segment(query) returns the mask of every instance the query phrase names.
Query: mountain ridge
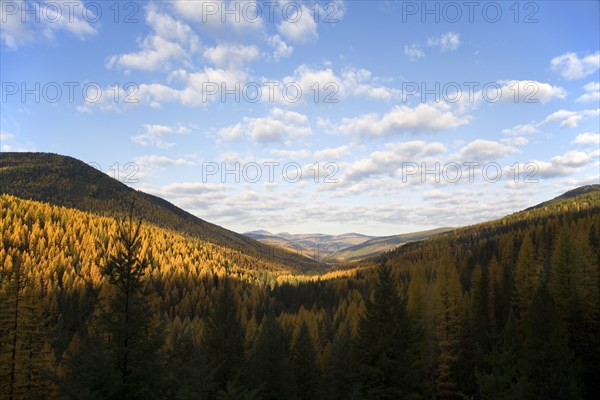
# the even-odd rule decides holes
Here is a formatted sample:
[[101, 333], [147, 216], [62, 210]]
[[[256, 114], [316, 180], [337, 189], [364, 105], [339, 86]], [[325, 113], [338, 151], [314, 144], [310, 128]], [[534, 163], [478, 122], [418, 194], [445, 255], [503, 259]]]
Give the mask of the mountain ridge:
[[274, 252], [271, 247], [246, 236], [234, 232], [200, 218], [157, 196], [134, 189], [73, 157], [50, 153], [17, 153], [1, 152], [0, 157], [0, 193], [6, 193], [20, 198], [35, 200], [109, 216], [119, 216], [133, 204], [141, 213], [145, 221], [161, 227], [181, 232], [221, 246], [233, 249], [254, 257], [268, 254], [276, 261], [293, 269], [318, 270], [324, 266], [301, 254], [283, 251]]

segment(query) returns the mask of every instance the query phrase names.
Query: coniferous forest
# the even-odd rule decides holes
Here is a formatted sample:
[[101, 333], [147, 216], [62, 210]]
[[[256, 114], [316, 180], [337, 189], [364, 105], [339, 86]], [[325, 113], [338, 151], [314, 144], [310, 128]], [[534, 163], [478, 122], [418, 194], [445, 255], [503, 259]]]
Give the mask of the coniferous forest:
[[594, 399], [600, 389], [600, 187], [589, 187], [498, 220], [459, 229], [426, 240], [409, 243], [375, 258], [319, 270], [294, 270], [277, 259], [264, 257], [153, 222], [134, 202], [109, 214], [45, 199], [15, 196], [4, 181], [0, 204], [0, 399], [262, 399], [266, 400], [437, 399]]

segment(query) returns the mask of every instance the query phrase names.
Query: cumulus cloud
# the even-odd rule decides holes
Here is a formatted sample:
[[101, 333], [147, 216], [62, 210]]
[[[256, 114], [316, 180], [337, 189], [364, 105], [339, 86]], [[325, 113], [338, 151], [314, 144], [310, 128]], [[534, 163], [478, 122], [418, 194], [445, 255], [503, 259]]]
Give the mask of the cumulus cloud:
[[401, 133], [411, 132], [413, 133], [432, 132], [455, 128], [467, 124], [469, 121], [468, 117], [460, 116], [451, 111], [443, 104], [434, 104], [422, 103], [413, 108], [408, 106], [396, 106], [390, 111], [382, 115], [375, 113], [366, 114], [352, 118], [343, 118], [340, 123], [335, 129], [343, 134], [355, 133], [367, 136], [381, 137], [390, 136]]
[[577, 146], [589, 146], [593, 147], [600, 148], [600, 134], [596, 133], [584, 132], [585, 133], [578, 134], [575, 139], [571, 143], [572, 145]]
[[463, 160], [471, 162], [489, 161], [501, 159], [517, 151], [514, 147], [493, 141], [477, 139], [462, 147], [458, 152], [458, 156]]
[[314, 155], [315, 159], [324, 161], [327, 160], [339, 160], [350, 153], [351, 145], [347, 144], [338, 147], [332, 148], [326, 148], [319, 150], [315, 151]]
[[199, 48], [199, 40], [192, 30], [190, 26], [166, 14], [160, 12], [153, 2], [147, 6], [146, 15], [146, 22], [153, 29], [154, 33], [139, 41], [140, 51], [110, 56], [105, 64], [109, 68], [117, 66], [129, 70], [133, 69], [151, 71], [170, 68], [172, 61], [179, 62], [190, 65], [189, 55], [195, 53]]
[[523, 80], [519, 81], [515, 80], [511, 80], [507, 81], [501, 81], [497, 82], [501, 85], [501, 97], [503, 101], [522, 103], [545, 103], [555, 98], [562, 99], [566, 98], [568, 92], [563, 88], [542, 82], [530, 80]]
[[289, 57], [293, 52], [294, 48], [286, 43], [279, 35], [274, 35], [268, 37], [267, 41], [270, 46], [275, 49], [272, 56], [275, 61], [278, 61], [283, 58]]
[[440, 36], [434, 37], [430, 37], [427, 41], [427, 45], [431, 47], [439, 47], [441, 51], [451, 51], [455, 50], [460, 46], [461, 42], [459, 34], [454, 32], [447, 32]]
[[141, 50], [137, 52], [128, 53], [119, 55], [114, 55], [109, 58], [106, 64], [109, 69], [116, 65], [127, 69], [133, 69], [153, 71], [161, 68], [168, 69], [168, 62], [172, 59], [183, 59], [187, 57], [186, 52], [180, 44], [166, 40], [158, 35], [153, 35], [143, 39], [140, 44]]
[[163, 141], [163, 136], [174, 133], [181, 134], [185, 134], [190, 132], [190, 129], [184, 126], [170, 126], [155, 124], [144, 124], [143, 127], [144, 131], [141, 133], [131, 137], [132, 141], [143, 146], [152, 146], [160, 148], [168, 148], [173, 147], [175, 143]]
[[[179, 82], [183, 84], [183, 89], [177, 89], [167, 85], [155, 83], [151, 84], [140, 84], [139, 87], [138, 97], [141, 102], [147, 103], [154, 107], [160, 107], [163, 102], [173, 102], [175, 101], [187, 106], [204, 106], [211, 102], [222, 100], [222, 89], [226, 89], [230, 90], [244, 84], [248, 78], [245, 72], [237, 70], [226, 70], [219, 68], [213, 68], [207, 67], [202, 70], [191, 73], [185, 70], [179, 70], [175, 71], [170, 74], [170, 79], [175, 82]], [[237, 93], [241, 93], [241, 89]]]
[[[285, 77], [277, 83], [282, 87], [287, 84], [298, 85], [303, 95], [300, 102], [312, 100], [321, 103], [334, 103], [352, 97], [358, 97], [379, 100], [389, 100], [401, 97], [401, 91], [381, 84], [379, 79], [372, 74], [369, 70], [352, 68], [343, 70], [337, 73], [330, 67], [319, 69], [310, 67], [304, 64], [296, 68], [293, 74]], [[281, 96], [281, 90], [275, 93], [279, 102], [286, 102]]]
[[535, 124], [529, 123], [531, 124], [522, 124], [514, 126], [514, 127], [502, 130], [502, 134], [515, 136], [519, 136], [525, 134], [531, 134], [535, 133], [539, 131]]
[[348, 184], [352, 184], [372, 176], [385, 174], [392, 175], [405, 163], [412, 162], [419, 162], [427, 157], [431, 157], [445, 153], [447, 149], [445, 145], [439, 142], [409, 141], [410, 142], [391, 143], [385, 144], [385, 150], [372, 152], [368, 157], [354, 162], [347, 166], [344, 170], [343, 183]]
[[[201, 29], [214, 36], [224, 37], [234, 35], [240, 37], [251, 34], [261, 33], [264, 29], [264, 25], [263, 20], [266, 16], [257, 16], [257, 8], [253, 6], [254, 1], [248, 0], [225, 0], [217, 2], [210, 0], [196, 0], [194, 1], [179, 1], [169, 2], [169, 5], [176, 14], [185, 19], [192, 22]], [[225, 14], [225, 10], [230, 12]]]
[[278, 32], [293, 43], [304, 43], [316, 40], [318, 38], [317, 25], [314, 19], [312, 11], [303, 5], [298, 5], [296, 2], [296, 7], [288, 13], [287, 18], [283, 19], [277, 26]]
[[144, 155], [142, 156], [138, 156], [134, 158], [135, 162], [140, 165], [140, 169], [146, 168], [153, 169], [157, 167], [184, 166], [189, 165], [194, 165], [193, 161], [183, 158], [171, 158], [166, 156], [154, 155]]
[[415, 61], [425, 56], [425, 51], [421, 48], [420, 48], [418, 44], [411, 44], [410, 46], [406, 45], [404, 47], [404, 55], [408, 57], [410, 61]]
[[577, 102], [596, 102], [596, 103], [600, 102], [600, 82], [590, 82], [584, 86], [585, 93], [575, 100]]
[[215, 47], [211, 47], [206, 49], [203, 54], [203, 57], [218, 67], [229, 69], [237, 69], [243, 67], [244, 64], [256, 60], [259, 56], [259, 50], [255, 45], [247, 46], [236, 44], [220, 44]]
[[[81, 17], [85, 11], [88, 20], [93, 20], [97, 17], [92, 9], [88, 8], [82, 1], [73, 1], [70, 6], [80, 11], [71, 16], [66, 15], [56, 4], [49, 4], [45, 2], [28, 2], [26, 7], [25, 2], [13, 2], [3, 1], [0, 10], [0, 19], [2, 23], [2, 29], [0, 29], [0, 39], [9, 49], [16, 49], [20, 46], [33, 43], [43, 38], [53, 40], [58, 32], [63, 31], [78, 39], [83, 40], [90, 36], [95, 36], [98, 32], [94, 26]], [[33, 16], [28, 17], [25, 21], [22, 21], [21, 6], [31, 10], [35, 10], [38, 20]], [[40, 19], [40, 15], [45, 16]]]
[[270, 111], [269, 116], [256, 118], [250, 117], [244, 117], [243, 122], [220, 129], [218, 134], [223, 138], [231, 140], [245, 136], [252, 141], [256, 143], [263, 143], [276, 142], [289, 144], [293, 140], [297, 140], [312, 135], [312, 130], [310, 123], [306, 115], [292, 111], [284, 110], [280, 108], [275, 108]]
[[571, 175], [589, 164], [592, 160], [590, 156], [587, 153], [579, 151], [567, 151], [565, 154], [553, 157], [550, 162], [535, 160], [533, 162], [538, 168], [537, 174], [541, 177], [546, 178], [553, 178]]
[[594, 73], [600, 69], [600, 51], [580, 58], [575, 52], [568, 53], [555, 57], [551, 61], [551, 68], [553, 71], [558, 73], [567, 80], [581, 79]]

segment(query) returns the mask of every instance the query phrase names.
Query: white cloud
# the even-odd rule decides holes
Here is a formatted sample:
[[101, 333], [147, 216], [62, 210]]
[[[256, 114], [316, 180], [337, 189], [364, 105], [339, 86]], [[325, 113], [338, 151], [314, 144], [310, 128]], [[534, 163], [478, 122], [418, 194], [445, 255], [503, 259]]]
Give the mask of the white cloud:
[[560, 128], [570, 128], [577, 127], [578, 122], [582, 119], [582, 115], [575, 111], [570, 111], [563, 109], [561, 109], [547, 116], [539, 125], [542, 125], [551, 122], [560, 122]]
[[145, 155], [143, 156], [139, 156], [134, 158], [136, 162], [140, 165], [140, 169], [147, 168], [152, 169], [158, 167], [181, 166], [190, 165], [194, 165], [194, 162], [184, 158], [171, 158], [166, 156], [152, 155]]
[[596, 103], [600, 102], [600, 82], [590, 82], [584, 86], [584, 90], [587, 92], [576, 99], [576, 102], [596, 102]]
[[363, 134], [368, 136], [381, 137], [407, 132], [419, 133], [424, 132], [431, 132], [454, 128], [467, 124], [470, 121], [468, 117], [457, 116], [443, 104], [434, 104], [422, 103], [413, 108], [406, 106], [395, 106], [392, 110], [381, 116], [375, 113], [366, 114], [352, 118], [343, 118], [336, 129], [340, 132], [345, 134], [354, 133]]
[[163, 141], [162, 137], [168, 134], [176, 133], [179, 134], [186, 134], [190, 132], [190, 129], [184, 126], [177, 126], [177, 127], [155, 124], [143, 124], [144, 132], [131, 137], [132, 141], [143, 146], [154, 146], [160, 148], [168, 148], [173, 146], [176, 144]]
[[427, 45], [431, 47], [439, 47], [441, 51], [451, 51], [455, 50], [460, 46], [461, 42], [459, 34], [454, 32], [447, 32], [438, 37], [432, 37], [427, 40]]
[[501, 97], [503, 101], [522, 103], [545, 103], [555, 98], [563, 99], [567, 97], [567, 92], [564, 88], [552, 85], [547, 83], [529, 80], [524, 80], [520, 81], [514, 80], [502, 81], [497, 82], [501, 85]]
[[344, 169], [343, 183], [348, 184], [353, 184], [361, 180], [377, 175], [385, 174], [394, 175], [403, 163], [418, 162], [427, 157], [431, 157], [445, 153], [448, 150], [444, 144], [437, 142], [427, 143], [423, 141], [408, 141], [410, 142], [389, 143], [385, 145], [385, 150], [372, 152], [368, 157], [354, 162]]
[[533, 163], [539, 168], [536, 174], [543, 178], [553, 178], [571, 175], [591, 163], [593, 159], [587, 154], [580, 151], [569, 151], [562, 155], [553, 157], [549, 162], [534, 160]]
[[568, 53], [555, 57], [551, 61], [551, 68], [553, 71], [558, 73], [566, 79], [570, 80], [583, 78], [596, 72], [600, 67], [600, 51], [596, 52], [596, 53], [588, 55], [580, 59], [576, 53]]
[[502, 134], [508, 135], [519, 136], [525, 134], [531, 134], [535, 133], [539, 131], [537, 127], [533, 124], [524, 124], [520, 125], [517, 125], [511, 128], [506, 129], [502, 130]]
[[501, 159], [517, 151], [514, 147], [493, 141], [478, 139], [469, 143], [458, 151], [458, 156], [463, 160], [471, 162], [476, 161], [489, 161]]
[[277, 26], [278, 32], [293, 43], [304, 43], [316, 40], [318, 38], [317, 25], [313, 17], [313, 12], [305, 6], [301, 4], [298, 8], [298, 3], [295, 3], [296, 5], [294, 9], [289, 11], [287, 17], [282, 20]]
[[293, 141], [312, 135], [312, 130], [308, 118], [304, 115], [293, 111], [289, 111], [278, 108], [273, 108], [268, 116], [255, 118], [249, 117], [245, 117], [241, 123], [226, 127], [219, 130], [220, 136], [230, 140], [237, 139], [244, 135], [252, 141], [258, 143], [278, 142], [289, 144]]
[[207, 48], [203, 54], [204, 58], [219, 67], [229, 69], [237, 69], [243, 67], [244, 64], [255, 60], [259, 57], [259, 52], [257, 47], [253, 45], [247, 46], [236, 44], [220, 44], [215, 47]]
[[515, 136], [513, 137], [505, 138], [500, 140], [500, 142], [505, 144], [509, 146], [523, 146], [528, 144], [530, 140], [526, 137], [522, 136]]
[[274, 48], [274, 52], [272, 56], [275, 61], [278, 61], [283, 58], [289, 57], [293, 52], [294, 48], [286, 43], [279, 35], [272, 35], [274, 36], [269, 36], [267, 41], [270, 46]]
[[106, 63], [107, 67], [119, 66], [126, 69], [133, 69], [151, 71], [170, 68], [171, 60], [190, 66], [190, 55], [194, 54], [200, 47], [199, 40], [190, 26], [166, 14], [159, 12], [155, 4], [151, 3], [147, 6], [146, 15], [146, 23], [153, 29], [154, 33], [139, 41], [140, 51], [110, 56]]
[[410, 46], [406, 45], [404, 47], [404, 55], [408, 57], [411, 61], [415, 61], [425, 56], [424, 50], [417, 45], [419, 44], [411, 44]]
[[576, 137], [571, 143], [572, 145], [579, 146], [594, 146], [599, 149], [600, 145], [600, 133], [595, 133], [585, 132], [576, 136]]
[[268, 17], [256, 15], [257, 8], [252, 5], [256, 2], [252, 0], [224, 0], [216, 2], [213, 0], [195, 0], [193, 1], [174, 1], [168, 3], [175, 13], [189, 21], [193, 21], [197, 27], [215, 36], [227, 36], [236, 35], [240, 37], [261, 32], [264, 30], [263, 20]]
[[[0, 8], [0, 18], [2, 25], [0, 32], [0, 41], [4, 42], [8, 48], [16, 49], [20, 46], [32, 43], [43, 38], [53, 40], [57, 31], [64, 31], [81, 40], [98, 34], [97, 29], [87, 21], [97, 18], [93, 9], [88, 8], [82, 1], [74, 1], [69, 6], [78, 11], [70, 15], [62, 9], [61, 5], [56, 3], [52, 4], [38, 1], [34, 2], [15, 2], [2, 0]], [[35, 17], [32, 13], [26, 20], [22, 22], [22, 7], [27, 7], [28, 10], [35, 10]], [[87, 20], [81, 19], [85, 12]]]
[[332, 148], [327, 148], [315, 151], [314, 155], [315, 159], [323, 161], [335, 160], [339, 160], [350, 153], [351, 145], [347, 144], [338, 147]]
[[[352, 97], [359, 97], [380, 100], [390, 100], [396, 98], [400, 98], [401, 94], [400, 90], [391, 88], [379, 83], [379, 79], [373, 76], [371, 72], [365, 69], [347, 69], [342, 71], [338, 74], [330, 67], [322, 69], [315, 69], [303, 64], [296, 69], [293, 74], [285, 77], [279, 83], [281, 87], [292, 83], [299, 86], [303, 94], [300, 103], [303, 101], [315, 101], [315, 94], [317, 103], [324, 103], [337, 102]], [[276, 91], [277, 101], [285, 104], [285, 100], [281, 96], [281, 90]], [[269, 96], [263, 96], [266, 100]]]
[[309, 157], [311, 153], [307, 150], [289, 150], [273, 149], [269, 152], [273, 155], [283, 157], [288, 159], [292, 159], [296, 160], [301, 159], [305, 159]]
[[[158, 107], [164, 102], [170, 102], [177, 101], [186, 106], [204, 106], [211, 102], [222, 101], [221, 87], [230, 90], [238, 86], [242, 87], [248, 79], [247, 75], [242, 71], [206, 67], [204, 70], [190, 73], [184, 70], [179, 70], [175, 71], [170, 74], [170, 79], [173, 81], [183, 82], [184, 89], [176, 89], [163, 84], [140, 84], [139, 87], [138, 97], [140, 101], [149, 104], [154, 107]], [[231, 97], [228, 100], [233, 101]]]
[[111, 68], [116, 65], [120, 66], [127, 69], [135, 69], [153, 71], [159, 69], [167, 69], [169, 66], [168, 61], [175, 58], [186, 59], [187, 53], [180, 44], [166, 40], [158, 35], [153, 35], [143, 39], [140, 44], [141, 50], [137, 52], [111, 56], [106, 63], [107, 67]]

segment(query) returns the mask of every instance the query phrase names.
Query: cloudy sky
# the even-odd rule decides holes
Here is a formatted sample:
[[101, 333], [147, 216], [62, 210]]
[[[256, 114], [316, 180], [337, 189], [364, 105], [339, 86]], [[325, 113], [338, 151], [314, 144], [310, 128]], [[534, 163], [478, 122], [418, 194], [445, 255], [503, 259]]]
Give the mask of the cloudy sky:
[[45, 151], [76, 157], [135, 188], [159, 195], [204, 219], [239, 232], [255, 230], [385, 235], [443, 226], [459, 226], [496, 218], [541, 202], [574, 187], [599, 182], [600, 3], [592, 1], [490, 2], [327, 1], [193, 1], [119, 2], [17, 1], [1, 0], [1, 151]]

